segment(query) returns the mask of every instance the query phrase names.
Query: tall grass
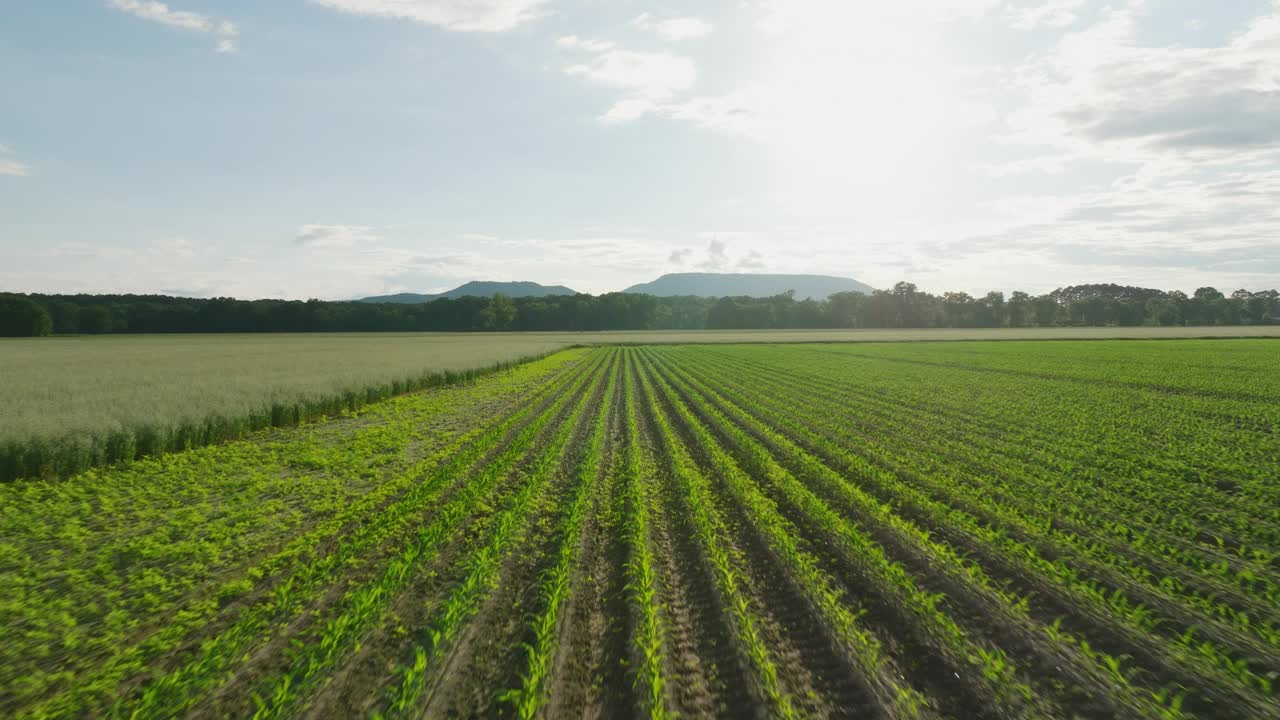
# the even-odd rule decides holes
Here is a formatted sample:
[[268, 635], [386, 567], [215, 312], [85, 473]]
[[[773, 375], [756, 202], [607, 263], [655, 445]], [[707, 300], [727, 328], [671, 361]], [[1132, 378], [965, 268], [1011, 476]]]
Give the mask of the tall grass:
[[235, 439], [264, 428], [289, 426], [354, 410], [386, 398], [431, 387], [470, 380], [550, 353], [568, 344], [543, 337], [520, 339], [479, 336], [353, 336], [345, 335], [261, 336], [150, 336], [50, 339], [0, 344], [0, 467], [0, 481], [37, 477], [64, 477], [98, 466]]

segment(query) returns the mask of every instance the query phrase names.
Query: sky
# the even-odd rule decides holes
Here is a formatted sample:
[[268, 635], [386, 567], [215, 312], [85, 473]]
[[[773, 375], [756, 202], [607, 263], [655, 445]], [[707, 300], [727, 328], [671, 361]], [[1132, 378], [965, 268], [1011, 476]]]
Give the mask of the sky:
[[434, 292], [472, 280], [530, 280], [594, 293], [618, 290], [668, 272], [787, 272], [843, 275], [886, 289], [902, 279], [930, 292], [1047, 291], [1063, 285], [1108, 282], [1181, 290], [1280, 287], [1280, 0], [681, 0], [67, 0], [0, 6], [0, 290], [341, 299], [396, 292]]

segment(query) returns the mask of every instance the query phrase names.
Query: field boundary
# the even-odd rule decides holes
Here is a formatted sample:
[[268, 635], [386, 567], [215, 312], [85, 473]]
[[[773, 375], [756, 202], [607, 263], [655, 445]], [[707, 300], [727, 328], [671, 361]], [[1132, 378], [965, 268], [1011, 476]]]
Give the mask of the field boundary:
[[64, 432], [58, 435], [0, 439], [0, 483], [28, 479], [62, 479], [93, 468], [128, 463], [138, 459], [232, 441], [272, 427], [289, 427], [354, 412], [371, 404], [426, 389], [462, 383], [542, 359], [567, 350], [612, 347], [749, 345], [832, 345], [977, 342], [1052, 342], [1181, 340], [1280, 340], [1280, 326], [1234, 326], [1154, 327], [1141, 326], [1100, 328], [868, 329], [666, 331], [550, 333], [517, 333], [522, 335], [558, 337], [564, 344], [544, 351], [469, 369], [440, 370], [349, 390], [321, 393], [315, 397], [275, 402], [245, 414], [211, 412], [192, 420], [138, 424], [118, 430]]
[[374, 403], [428, 389], [464, 383], [544, 359], [579, 346], [566, 346], [546, 352], [467, 369], [434, 371], [400, 380], [366, 386], [362, 389], [337, 392], [321, 398], [303, 399], [289, 403], [275, 403], [259, 412], [235, 417], [212, 414], [201, 420], [178, 423], [172, 426], [142, 425], [114, 432], [85, 436], [78, 433], [51, 439], [43, 438], [0, 441], [0, 482], [40, 479], [62, 479], [96, 467], [125, 464], [147, 457], [183, 451], [241, 439], [253, 433], [271, 428], [291, 427], [356, 411]]
[[[706, 339], [683, 339], [663, 340], [658, 336], [651, 340], [618, 340], [595, 342], [581, 342], [568, 345], [563, 349], [587, 349], [605, 347], [704, 346], [731, 345], [867, 345], [1032, 342], [1185, 341], [1280, 341], [1280, 330], [1275, 334], [1242, 334], [1238, 335], [1218, 334], [1195, 335], [1187, 334], [1151, 335], [1134, 334], [1098, 335], [1082, 334], [1099, 328], [1076, 328], [1083, 333], [1079, 336], [1059, 335], [1033, 336], [961, 336], [932, 338], [924, 337], [818, 338], [787, 339], [785, 331], [724, 331], [729, 339], [717, 340], [713, 334]], [[917, 331], [923, 334], [950, 328], [923, 328]], [[729, 336], [733, 332], [756, 333], [760, 335]], [[869, 328], [868, 333], [880, 332]], [[779, 333], [775, 335], [765, 334], [771, 332]]]

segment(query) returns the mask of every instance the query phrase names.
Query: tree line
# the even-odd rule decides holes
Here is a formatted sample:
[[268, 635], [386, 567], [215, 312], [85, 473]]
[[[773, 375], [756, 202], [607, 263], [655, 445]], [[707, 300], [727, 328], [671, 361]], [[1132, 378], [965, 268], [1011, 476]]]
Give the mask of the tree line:
[[621, 293], [514, 298], [504, 296], [443, 298], [420, 304], [371, 303], [334, 301], [239, 300], [225, 297], [207, 299], [149, 295], [92, 295], [0, 294], [0, 336], [38, 336], [52, 334], [272, 332], [571, 331], [666, 329], [896, 328], [980, 328], [1048, 326], [1231, 325], [1280, 324], [1280, 294], [1276, 290], [1223, 292], [1202, 286], [1192, 294], [1110, 284], [1069, 286], [1043, 295], [992, 292], [978, 298], [958, 291], [934, 295], [902, 281], [889, 290], [877, 290], [869, 295], [845, 291], [823, 300], [796, 300], [791, 292], [767, 298], [729, 297], [666, 297]]

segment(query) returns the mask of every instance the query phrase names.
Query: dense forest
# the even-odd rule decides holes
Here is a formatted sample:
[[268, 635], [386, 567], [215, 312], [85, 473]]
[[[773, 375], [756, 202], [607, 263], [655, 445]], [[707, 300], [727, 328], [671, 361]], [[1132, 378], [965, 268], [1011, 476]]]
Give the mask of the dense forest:
[[267, 300], [201, 299], [152, 295], [84, 295], [0, 294], [0, 337], [57, 334], [250, 332], [567, 331], [662, 329], [877, 328], [1188, 325], [1280, 324], [1280, 292], [1238, 290], [1228, 295], [1208, 286], [1192, 294], [1108, 284], [1070, 286], [1039, 296], [993, 292], [980, 297], [955, 292], [933, 295], [903, 281], [887, 291], [836, 293], [824, 301], [797, 300], [789, 293], [766, 298], [728, 297], [718, 298], [668, 297], [623, 293], [514, 298], [504, 296], [444, 298], [418, 304]]

